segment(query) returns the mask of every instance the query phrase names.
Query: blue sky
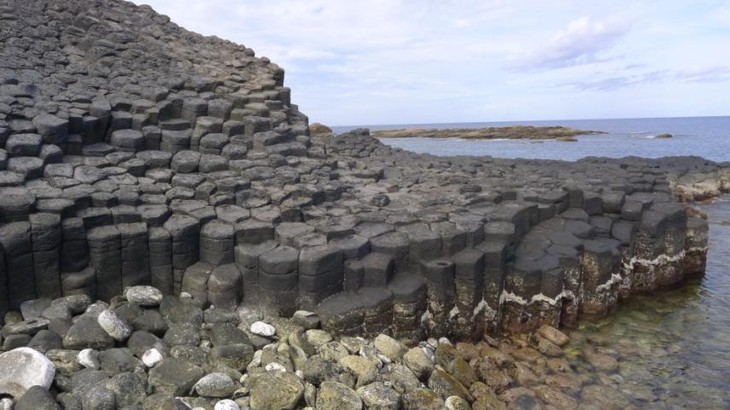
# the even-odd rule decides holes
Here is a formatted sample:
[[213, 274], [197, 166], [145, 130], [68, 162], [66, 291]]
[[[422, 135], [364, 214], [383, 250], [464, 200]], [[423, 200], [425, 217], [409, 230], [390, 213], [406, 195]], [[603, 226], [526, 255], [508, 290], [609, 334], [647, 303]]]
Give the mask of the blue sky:
[[591, 0], [373, 0], [353, 1], [331, 0], [195, 0], [134, 0], [139, 4], [145, 3], [187, 29], [232, 40], [255, 50], [258, 56], [267, 56], [286, 70], [286, 84], [292, 88], [292, 99], [312, 121], [333, 125], [358, 125], [453, 122], [722, 115], [730, 115], [730, 1], [688, 0], [643, 1]]

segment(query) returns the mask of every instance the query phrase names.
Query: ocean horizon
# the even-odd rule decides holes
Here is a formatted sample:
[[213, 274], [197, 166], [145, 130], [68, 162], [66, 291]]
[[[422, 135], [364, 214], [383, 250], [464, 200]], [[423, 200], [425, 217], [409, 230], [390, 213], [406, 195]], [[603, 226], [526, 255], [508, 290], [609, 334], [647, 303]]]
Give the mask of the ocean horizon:
[[[408, 138], [380, 139], [386, 144], [411, 151], [442, 156], [467, 155], [489, 156], [503, 158], [547, 159], [573, 161], [592, 156], [616, 158], [635, 156], [650, 158], [693, 155], [718, 162], [730, 161], [730, 116], [709, 116], [705, 117], [680, 117], [562, 120], [516, 121], [406, 124], [381, 124], [331, 127], [336, 135], [357, 128], [368, 128], [373, 131], [407, 128], [437, 129], [442, 128], [477, 128], [521, 125], [532, 126], [560, 126], [595, 131], [601, 131], [606, 134], [578, 136], [574, 143], [552, 140], [473, 140], [426, 138]], [[672, 133], [672, 139], [655, 139], [657, 134]]]

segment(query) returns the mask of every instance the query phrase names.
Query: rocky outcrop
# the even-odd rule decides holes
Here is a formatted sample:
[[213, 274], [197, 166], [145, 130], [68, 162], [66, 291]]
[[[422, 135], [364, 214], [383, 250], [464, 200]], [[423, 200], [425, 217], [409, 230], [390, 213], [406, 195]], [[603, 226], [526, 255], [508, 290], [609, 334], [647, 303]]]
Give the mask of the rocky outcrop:
[[575, 137], [583, 135], [591, 135], [604, 134], [606, 132], [577, 129], [559, 126], [506, 126], [502, 127], [464, 128], [419, 129], [413, 128], [374, 131], [373, 136], [377, 138], [454, 138], [472, 140], [513, 139], [546, 140], [577, 141]]
[[[531, 331], [544, 324], [571, 326], [580, 317], [610, 314], [622, 297], [676, 283], [704, 268], [707, 222], [674, 199], [702, 199], [728, 190], [728, 168], [695, 157], [654, 160], [589, 158], [576, 163], [419, 155], [384, 146], [362, 129], [335, 137], [325, 132], [310, 138], [307, 119], [292, 102], [282, 69], [244, 46], [187, 32], [147, 7], [116, 1], [68, 1], [12, 2], [3, 6], [0, 76], [0, 313], [22, 309], [27, 300], [82, 296], [109, 301], [134, 286], [152, 284], [163, 294], [188, 293], [196, 306], [230, 310], [241, 305], [288, 317], [300, 308], [318, 311], [326, 329], [335, 333], [369, 335], [384, 333], [415, 341], [427, 335], [470, 338], [492, 333]], [[131, 337], [113, 314], [96, 311], [75, 321], [63, 335], [64, 344], [81, 349], [80, 336], [94, 335], [93, 348], [107, 347]], [[7, 345], [23, 344], [20, 336]]]
[[[601, 317], [613, 312], [621, 298], [681, 282], [685, 277], [703, 272], [707, 241], [707, 223], [700, 214], [674, 200], [703, 199], [685, 195], [680, 182], [691, 178], [714, 182], [714, 196], [728, 190], [722, 181], [730, 174], [726, 167], [697, 158], [673, 158], [654, 160], [627, 158], [620, 160], [589, 158], [576, 162], [502, 160], [490, 158], [448, 158], [416, 155], [387, 147], [370, 137], [364, 129], [321, 142], [328, 157], [339, 156], [340, 181], [359, 181], [358, 194], [364, 198], [388, 195], [389, 205], [378, 209], [366, 226], [376, 229], [370, 253], [389, 255], [393, 266], [384, 262], [380, 264], [389, 285], [373, 299], [366, 285], [359, 292], [344, 292], [325, 301], [320, 310], [324, 323], [354, 333], [366, 331], [366, 309], [388, 310], [382, 305], [394, 305], [395, 314], [379, 324], [379, 331], [400, 331], [398, 301], [401, 281], [409, 281], [423, 292], [412, 300], [418, 311], [405, 312], [403, 317], [419, 317], [422, 334], [468, 337], [488, 333], [532, 331], [544, 324], [573, 326], [580, 317]], [[348, 266], [362, 271], [372, 255]], [[360, 311], [356, 317], [345, 312]]]

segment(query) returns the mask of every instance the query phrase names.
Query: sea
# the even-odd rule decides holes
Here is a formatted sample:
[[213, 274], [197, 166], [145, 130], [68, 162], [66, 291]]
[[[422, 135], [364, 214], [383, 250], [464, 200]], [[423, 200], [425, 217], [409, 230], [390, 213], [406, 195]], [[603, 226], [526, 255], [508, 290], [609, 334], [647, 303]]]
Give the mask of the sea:
[[[444, 156], [463, 155], [484, 155], [501, 158], [515, 158], [575, 160], [589, 156], [598, 156], [616, 158], [631, 156], [654, 158], [668, 156], [694, 155], [719, 162], [730, 161], [730, 116], [717, 117], [606, 119], [541, 121], [445, 123], [439, 124], [404, 124], [332, 127], [333, 131], [337, 134], [356, 128], [366, 127], [373, 131], [392, 129], [415, 128], [433, 129], [444, 128], [477, 128], [521, 125], [532, 126], [562, 126], [584, 130], [601, 131], [606, 134], [578, 136], [576, 142], [566, 142], [550, 140], [477, 140], [418, 138], [393, 138], [380, 140], [389, 145], [420, 153], [427, 153]], [[672, 139], [656, 138], [658, 134], [671, 133]]]
[[[572, 366], [580, 372], [587, 372], [594, 382], [607, 384], [626, 395], [635, 407], [653, 409], [730, 409], [730, 195], [697, 206], [707, 214], [710, 226], [708, 260], [705, 274], [676, 288], [663, 290], [651, 295], [635, 296], [624, 302], [616, 314], [597, 322], [583, 322], [578, 329], [571, 331], [571, 347], [576, 353], [569, 358]], [[381, 139], [384, 143], [411, 151], [442, 156], [463, 155], [483, 155], [502, 158], [517, 158], [575, 160], [589, 156], [620, 158], [628, 156], [651, 157], [694, 155], [718, 162], [730, 162], [730, 117], [690, 117], [686, 118], [654, 118], [431, 124], [366, 125], [371, 130], [410, 128], [474, 128], [518, 125], [551, 126], [557, 125], [587, 130], [602, 131], [606, 134], [579, 136], [577, 142], [510, 140], [471, 140], [418, 138], [396, 139]], [[592, 350], [609, 353], [619, 360], [619, 371], [607, 378], [592, 372], [582, 352]], [[333, 127], [336, 134], [358, 127]], [[671, 133], [673, 138], [663, 139], [655, 137], [663, 133]]]

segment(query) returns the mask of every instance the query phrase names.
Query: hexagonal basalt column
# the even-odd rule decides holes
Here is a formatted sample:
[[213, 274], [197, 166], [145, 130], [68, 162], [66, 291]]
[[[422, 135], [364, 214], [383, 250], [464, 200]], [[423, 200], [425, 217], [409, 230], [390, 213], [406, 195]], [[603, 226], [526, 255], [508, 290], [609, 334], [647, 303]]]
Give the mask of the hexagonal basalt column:
[[259, 283], [264, 293], [262, 303], [262, 307], [265, 311], [283, 316], [292, 314], [296, 309], [298, 277], [299, 251], [291, 246], [281, 245], [262, 254], [259, 258]]
[[436, 336], [441, 335], [447, 335], [451, 329], [451, 317], [454, 313], [455, 291], [454, 273], [455, 267], [452, 261], [441, 259], [437, 259], [423, 263], [423, 270], [427, 285], [428, 303], [428, 317], [426, 324], [430, 331], [429, 333]]
[[61, 291], [60, 268], [60, 253], [62, 238], [61, 218], [57, 215], [45, 213], [37, 213], [30, 216], [31, 230], [33, 249], [33, 256], [36, 294], [51, 297], [60, 297], [62, 293]]
[[395, 266], [392, 257], [389, 255], [381, 253], [370, 253], [359, 261], [359, 267], [362, 271], [362, 286], [367, 287], [385, 287], [388, 283], [395, 272]]
[[[559, 317], [560, 307], [556, 307], [555, 301], [551, 300], [547, 301], [542, 295], [542, 277], [544, 273], [543, 266], [546, 261], [542, 259], [534, 260], [526, 257], [522, 257], [517, 259], [513, 265], [507, 267], [502, 298], [503, 303], [501, 315], [501, 329], [507, 333], [522, 333], [536, 330], [541, 324], [556, 322]], [[548, 263], [552, 263], [552, 257], [544, 255]]]
[[212, 272], [207, 282], [208, 294], [208, 301], [215, 307], [227, 309], [234, 309], [241, 303], [242, 289], [242, 280], [240, 271], [235, 264], [231, 263], [216, 267]]
[[683, 278], [683, 260], [686, 243], [687, 216], [685, 212], [681, 207], [665, 203], [653, 204], [650, 209], [642, 212], [638, 231], [634, 238], [633, 245], [633, 255], [628, 267], [631, 277], [631, 288], [635, 291], [650, 291], [662, 286], [676, 283]]
[[95, 268], [97, 276], [97, 287], [98, 297], [104, 300], [108, 300], [121, 293], [122, 289], [121, 242], [121, 236], [119, 231], [115, 225], [108, 225], [90, 229], [88, 235], [88, 239], [90, 259], [90, 264]]
[[166, 229], [159, 227], [154, 227], [149, 230], [148, 238], [149, 250], [149, 261], [150, 279], [151, 285], [157, 288], [165, 294], [172, 294], [174, 289], [174, 284], [172, 258], [172, 241], [170, 233]]
[[[657, 266], [655, 279], [658, 287], [665, 286], [674, 285], [684, 280], [683, 260], [686, 256], [685, 251], [687, 239], [687, 216], [685, 208], [679, 204], [667, 202], [659, 203], [655, 202], [649, 210], [653, 212], [657, 212], [662, 215], [661, 224], [662, 226], [660, 235], [657, 239], [661, 247], [661, 254], [665, 255], [665, 259]], [[644, 226], [644, 220], [642, 217], [642, 229]]]
[[234, 237], [235, 231], [232, 225], [217, 220], [213, 220], [202, 227], [200, 234], [200, 260], [215, 266], [233, 263], [234, 259]]
[[405, 233], [397, 232], [390, 232], [385, 234], [372, 238], [370, 242], [372, 251], [375, 253], [380, 253], [388, 255], [392, 258], [396, 272], [403, 272], [407, 271], [409, 263], [408, 260], [409, 241], [408, 237]]
[[122, 289], [130, 286], [150, 284], [149, 256], [148, 233], [147, 224], [141, 223], [118, 224], [117, 228], [120, 233]]
[[450, 256], [455, 254], [465, 248], [467, 244], [467, 232], [453, 223], [443, 221], [445, 222], [439, 222], [431, 223], [431, 230], [441, 235], [442, 250], [441, 254], [444, 256]]
[[[484, 253], [472, 248], [467, 248], [455, 254], [453, 258], [455, 266], [455, 291], [456, 325], [453, 330], [457, 337], [466, 338], [472, 337], [483, 332], [483, 311], [476, 308], [482, 300], [484, 289], [484, 282], [485, 260]], [[475, 311], [479, 317], [475, 317]]]
[[344, 267], [343, 253], [339, 248], [329, 245], [321, 245], [303, 248], [299, 254], [298, 281], [299, 287], [298, 306], [302, 309], [312, 310], [323, 299], [338, 292], [343, 289]]
[[408, 234], [408, 272], [416, 274], [421, 273], [422, 263], [437, 258], [441, 255], [442, 244], [441, 235], [432, 231], [426, 223], [417, 223], [398, 227], [398, 231]]
[[0, 243], [0, 315], [4, 315], [10, 309], [8, 297], [9, 297], [7, 289], [8, 289], [8, 279], [6, 266], [5, 261], [5, 254], [4, 247]]
[[145, 146], [145, 142], [143, 134], [141, 132], [129, 129], [125, 129], [114, 131], [111, 135], [111, 145], [119, 151], [130, 152], [135, 153], [144, 150]]
[[708, 224], [706, 220], [698, 217], [689, 217], [687, 223], [685, 251], [685, 256], [683, 260], [683, 270], [686, 275], [702, 273], [705, 271], [707, 256], [708, 232]]
[[61, 255], [61, 271], [66, 272], [77, 272], [87, 267], [89, 260], [89, 251], [87, 241], [87, 237], [82, 218], [67, 218], [62, 220], [62, 239], [60, 257]]
[[186, 268], [183, 274], [180, 288], [181, 292], [186, 292], [192, 296], [192, 298], [196, 305], [205, 308], [208, 304], [208, 281], [212, 272], [214, 267], [206, 263], [198, 262]]
[[427, 289], [426, 282], [420, 275], [408, 274], [397, 274], [389, 284], [388, 288], [393, 294], [393, 336], [400, 339], [406, 339], [415, 343], [420, 340], [423, 335], [423, 329], [420, 321], [428, 308], [427, 297]]
[[386, 288], [376, 287], [366, 287], [358, 290], [358, 295], [362, 302], [363, 318], [362, 332], [364, 337], [374, 337], [378, 334], [383, 333], [390, 333], [393, 322], [393, 295], [391, 291]]
[[176, 292], [179, 291], [184, 271], [190, 266], [199, 260], [199, 242], [200, 224], [198, 220], [190, 216], [179, 214], [174, 214], [167, 220], [163, 226], [171, 234], [172, 248], [172, 260], [174, 287]]
[[502, 304], [501, 296], [503, 292], [504, 278], [507, 262], [510, 256], [510, 247], [509, 243], [503, 240], [495, 239], [491, 239], [478, 244], [475, 248], [485, 255], [485, 264], [483, 284], [484, 289], [482, 299], [477, 307], [475, 307], [475, 312], [483, 317], [488, 332], [496, 333]]
[[261, 286], [259, 282], [259, 259], [261, 255], [272, 250], [279, 245], [273, 241], [266, 241], [257, 244], [247, 243], [242, 243], [235, 247], [234, 254], [235, 263], [242, 275], [243, 301], [247, 306], [255, 306], [259, 304], [262, 299], [262, 295]]
[[611, 239], [600, 239], [584, 241], [584, 249], [580, 256], [582, 271], [582, 292], [580, 296], [580, 314], [589, 317], [600, 317], [614, 311], [617, 306], [619, 292], [618, 288], [621, 280], [620, 254], [618, 250], [619, 242]]

